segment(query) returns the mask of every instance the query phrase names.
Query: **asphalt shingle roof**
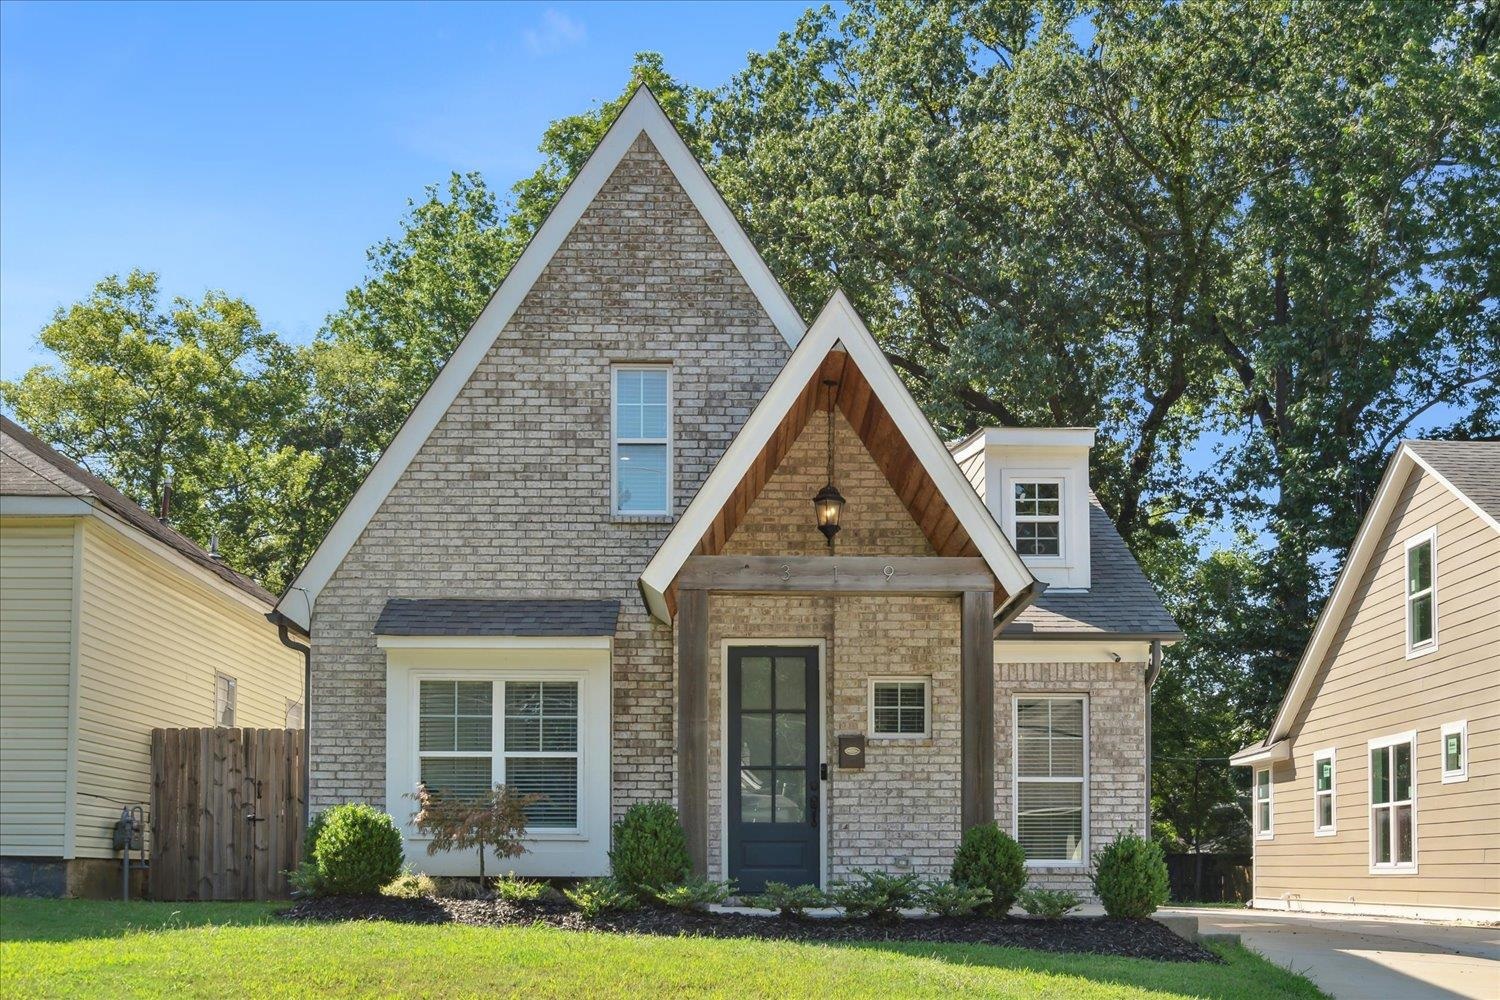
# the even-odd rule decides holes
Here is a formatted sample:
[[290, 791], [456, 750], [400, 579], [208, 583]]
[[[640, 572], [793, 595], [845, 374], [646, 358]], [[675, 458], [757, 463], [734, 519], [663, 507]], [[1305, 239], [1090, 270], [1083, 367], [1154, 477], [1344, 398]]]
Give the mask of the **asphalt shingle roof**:
[[446, 636], [474, 635], [571, 637], [615, 635], [619, 600], [528, 599], [506, 600], [469, 599], [396, 599], [386, 602], [373, 631], [377, 635]]
[[69, 496], [96, 504], [123, 521], [169, 547], [195, 564], [270, 606], [274, 606], [276, 598], [253, 580], [214, 558], [195, 542], [163, 523], [122, 493], [9, 418], [0, 415], [0, 494], [12, 496]]
[[1001, 632], [1002, 636], [1074, 633], [1174, 635], [1181, 633], [1097, 498], [1090, 493], [1091, 588], [1086, 592], [1045, 592]]
[[1493, 518], [1500, 520], [1500, 441], [1409, 440], [1404, 442], [1425, 462], [1457, 489]]

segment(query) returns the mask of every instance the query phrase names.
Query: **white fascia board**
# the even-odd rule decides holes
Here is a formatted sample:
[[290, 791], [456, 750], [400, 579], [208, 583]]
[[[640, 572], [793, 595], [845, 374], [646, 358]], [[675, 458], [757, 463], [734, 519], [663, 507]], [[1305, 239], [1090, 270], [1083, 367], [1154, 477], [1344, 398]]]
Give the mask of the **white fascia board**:
[[1416, 464], [1416, 455], [1403, 444], [1390, 461], [1371, 505], [1362, 522], [1333, 588], [1322, 610], [1266, 739], [1269, 745], [1290, 735], [1290, 726], [1310, 693], [1312, 682], [1358, 589], [1358, 583], [1373, 555], [1406, 481]]
[[670, 624], [664, 595], [679, 571], [798, 396], [818, 370], [824, 357], [839, 344], [846, 350], [949, 505], [1008, 595], [1018, 595], [1035, 581], [990, 514], [842, 291], [833, 295], [640, 577], [640, 589], [653, 616]]
[[637, 90], [539, 228], [470, 329], [277, 606], [277, 610], [304, 629], [310, 629], [312, 610], [319, 594], [501, 333], [548, 263], [641, 133], [646, 133], [788, 344], [795, 347], [803, 335], [806, 325], [706, 173], [645, 85]]
[[87, 500], [75, 497], [8, 495], [0, 498], [0, 516], [33, 517], [75, 517], [86, 516], [93, 512], [93, 507]]
[[1411, 460], [1455, 495], [1484, 522], [1496, 530], [1500, 532], [1500, 521], [1498, 521], [1426, 461], [1422, 457], [1416, 450], [1410, 448], [1403, 444], [1401, 449], [1410, 456]]
[[1095, 427], [988, 427], [983, 430], [984, 444], [989, 447], [1060, 447], [1091, 448], [1095, 440]]
[[1280, 740], [1268, 746], [1255, 746], [1244, 748], [1230, 757], [1230, 766], [1251, 766], [1290, 760], [1291, 750], [1289, 740]]

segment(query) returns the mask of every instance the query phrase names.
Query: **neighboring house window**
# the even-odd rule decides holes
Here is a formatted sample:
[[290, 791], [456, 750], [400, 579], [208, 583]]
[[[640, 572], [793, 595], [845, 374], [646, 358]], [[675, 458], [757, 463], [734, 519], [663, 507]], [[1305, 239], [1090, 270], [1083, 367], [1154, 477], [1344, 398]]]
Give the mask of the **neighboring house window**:
[[578, 684], [574, 682], [530, 682], [506, 681], [504, 701], [504, 783], [514, 791], [542, 795], [542, 799], [526, 810], [530, 828], [572, 828], [577, 826], [578, 787]]
[[1415, 732], [1370, 742], [1371, 872], [1412, 871], [1416, 869], [1415, 825], [1415, 776], [1413, 765], [1415, 758]]
[[1406, 597], [1407, 651], [1409, 656], [1427, 652], [1437, 646], [1437, 615], [1435, 585], [1435, 554], [1436, 530], [1432, 529], [1406, 542]]
[[1273, 835], [1272, 790], [1272, 777], [1270, 768], [1256, 770], [1254, 793], [1254, 816], [1256, 837], [1260, 839], [1270, 839]]
[[1087, 705], [1084, 696], [1017, 697], [1015, 705], [1015, 731], [1016, 835], [1029, 864], [1082, 864], [1087, 857], [1086, 844]]
[[235, 678], [224, 674], [215, 674], [215, 707], [214, 711], [215, 725], [221, 727], [233, 727], [236, 723], [237, 682]]
[[526, 811], [528, 830], [537, 833], [569, 833], [581, 829], [579, 801], [583, 762], [580, 752], [580, 682], [575, 680], [422, 678], [417, 682], [417, 777], [430, 789], [473, 800], [500, 783], [518, 793], [540, 796]]
[[1441, 729], [1441, 748], [1442, 758], [1441, 775], [1443, 783], [1461, 782], [1467, 780], [1467, 744], [1466, 720], [1444, 724]]
[[613, 370], [613, 510], [619, 514], [667, 514], [671, 513], [670, 370], [662, 366], [616, 366]]
[[869, 723], [872, 735], [879, 737], [925, 737], [929, 735], [930, 683], [928, 679], [889, 679], [873, 678], [870, 683]]
[[302, 728], [304, 724], [302, 702], [294, 700], [287, 699], [286, 703], [284, 727], [290, 729]]
[[1013, 482], [1013, 510], [1016, 551], [1023, 556], [1061, 557], [1061, 481], [1047, 481]]
[[1314, 793], [1314, 834], [1322, 837], [1336, 833], [1335, 775], [1336, 751], [1332, 748], [1316, 752], [1313, 761]]

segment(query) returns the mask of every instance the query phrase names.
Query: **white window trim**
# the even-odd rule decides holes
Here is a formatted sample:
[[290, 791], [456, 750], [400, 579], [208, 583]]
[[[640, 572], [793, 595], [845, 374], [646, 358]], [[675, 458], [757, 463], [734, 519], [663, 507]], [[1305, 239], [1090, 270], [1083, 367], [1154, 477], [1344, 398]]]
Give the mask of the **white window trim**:
[[[1405, 541], [1401, 571], [1401, 584], [1404, 606], [1404, 625], [1405, 659], [1412, 659], [1429, 654], [1438, 648], [1439, 637], [1438, 590], [1438, 558], [1437, 529], [1435, 526]], [[1425, 543], [1431, 543], [1431, 586], [1425, 591], [1415, 594], [1410, 593], [1410, 550]], [[1430, 593], [1432, 612], [1432, 639], [1413, 645], [1411, 613], [1413, 599]]]
[[[1338, 768], [1335, 748], [1329, 747], [1314, 753], [1312, 774], [1313, 780], [1313, 828], [1315, 836], [1324, 837], [1336, 835], [1337, 829], [1337, 792]], [[1325, 759], [1331, 763], [1331, 777], [1329, 790], [1325, 793], [1318, 790], [1317, 786], [1318, 764]], [[1319, 795], [1327, 794], [1330, 800], [1331, 825], [1325, 827], [1320, 825], [1318, 803]]]
[[[1063, 860], [1026, 859], [1025, 866], [1029, 869], [1053, 869], [1076, 870], [1086, 869], [1090, 863], [1090, 771], [1091, 743], [1090, 698], [1084, 691], [1017, 691], [1012, 697], [1011, 729], [1012, 759], [1011, 775], [1013, 784], [1011, 816], [1013, 837], [1019, 842], [1019, 784], [1039, 782], [1055, 783], [1078, 781], [1082, 785], [1081, 861]], [[1081, 778], [1022, 778], [1019, 774], [1019, 701], [1039, 699], [1076, 700], [1083, 702], [1083, 765]]]
[[[867, 688], [867, 730], [869, 739], [886, 740], [922, 740], [931, 738], [932, 730], [932, 681], [930, 676], [919, 676], [881, 675], [869, 677]], [[875, 689], [877, 685], [885, 683], [911, 684], [920, 683], [923, 688], [923, 717], [924, 727], [921, 733], [880, 733], [875, 730]]]
[[[523, 836], [529, 841], [584, 841], [589, 818], [586, 814], [588, 773], [584, 734], [584, 714], [586, 676], [584, 672], [561, 670], [521, 671], [417, 670], [410, 671], [409, 705], [412, 730], [408, 741], [410, 748], [410, 773], [420, 781], [422, 757], [488, 757], [491, 761], [491, 785], [505, 782], [505, 757], [576, 757], [579, 786], [574, 827], [527, 828]], [[575, 752], [525, 752], [507, 753], [504, 749], [504, 691], [495, 687], [510, 682], [539, 682], [575, 682], [578, 686], [578, 735]], [[420, 686], [423, 681], [489, 681], [492, 685], [492, 738], [490, 751], [421, 751], [418, 735], [420, 723]], [[429, 840], [418, 832], [412, 839]]]
[[[1441, 781], [1445, 784], [1467, 781], [1467, 764], [1469, 756], [1469, 742], [1467, 732], [1467, 719], [1448, 723], [1442, 725], [1439, 746], [1439, 760], [1441, 775]], [[1459, 733], [1461, 741], [1461, 754], [1460, 767], [1453, 771], [1447, 770], [1446, 747], [1447, 737], [1454, 733]]]
[[1029, 565], [1069, 567], [1069, 484], [1068, 477], [1060, 475], [1054, 470], [1032, 473], [1025, 470], [1013, 470], [1006, 475], [1003, 487], [1004, 513], [1009, 537], [1013, 544], [1018, 546], [1017, 528], [1019, 521], [1051, 523], [1055, 518], [1048, 516], [1018, 516], [1015, 507], [1014, 489], [1018, 485], [1054, 484], [1058, 487], [1058, 513], [1055, 520], [1058, 526], [1058, 538], [1059, 552], [1055, 555], [1022, 555], [1022, 559]]
[[[1418, 782], [1417, 731], [1411, 730], [1406, 732], [1370, 740], [1367, 745], [1365, 762], [1367, 807], [1366, 828], [1369, 845], [1369, 873], [1383, 875], [1413, 875], [1418, 873], [1418, 809], [1417, 800]], [[1370, 751], [1386, 748], [1402, 744], [1409, 744], [1411, 748], [1411, 775], [1410, 802], [1412, 817], [1412, 861], [1408, 863], [1396, 863], [1377, 864], [1375, 860], [1376, 842], [1372, 832], [1375, 804], [1369, 790], [1370, 779], [1369, 766]], [[1385, 805], [1391, 808], [1392, 815], [1396, 804], [1395, 800]], [[1395, 840], [1393, 836], [1392, 845], [1393, 857], [1395, 853]]]
[[[674, 423], [674, 382], [671, 364], [658, 363], [621, 363], [612, 364], [610, 375], [610, 441], [609, 450], [611, 493], [610, 497], [611, 513], [614, 518], [642, 518], [670, 516], [674, 509], [674, 450], [675, 446]], [[666, 373], [666, 436], [665, 440], [666, 460], [665, 509], [650, 511], [622, 511], [619, 506], [618, 450], [621, 444], [663, 444], [662, 440], [641, 438], [620, 439], [617, 432], [618, 375], [622, 371], [661, 371]]]
[[[215, 677], [213, 699], [213, 724], [215, 728], [233, 728], [237, 726], [238, 719], [237, 708], [237, 679], [233, 676], [216, 671]], [[223, 714], [219, 700], [219, 684], [221, 680], [227, 682], [226, 702], [231, 716], [230, 722], [226, 724], [222, 720]]]
[[[1256, 840], [1273, 840], [1275, 819], [1274, 798], [1275, 779], [1272, 766], [1255, 768], [1252, 789], [1252, 821]], [[1262, 803], [1259, 797], [1261, 773], [1267, 776], [1264, 805], [1268, 820], [1265, 832], [1260, 829], [1260, 811]]]

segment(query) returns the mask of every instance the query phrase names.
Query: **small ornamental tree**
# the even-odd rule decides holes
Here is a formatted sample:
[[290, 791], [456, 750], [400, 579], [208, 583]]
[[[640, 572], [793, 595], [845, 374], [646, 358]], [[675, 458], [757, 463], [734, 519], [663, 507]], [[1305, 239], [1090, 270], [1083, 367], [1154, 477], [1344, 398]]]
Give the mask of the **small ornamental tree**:
[[485, 852], [488, 847], [498, 858], [515, 857], [525, 852], [521, 839], [526, 829], [526, 808], [544, 797], [539, 795], [516, 793], [504, 785], [497, 785], [476, 799], [464, 799], [427, 788], [424, 782], [413, 796], [419, 807], [413, 821], [418, 830], [429, 837], [428, 853], [433, 856], [441, 851], [478, 849], [481, 885], [485, 877]]

